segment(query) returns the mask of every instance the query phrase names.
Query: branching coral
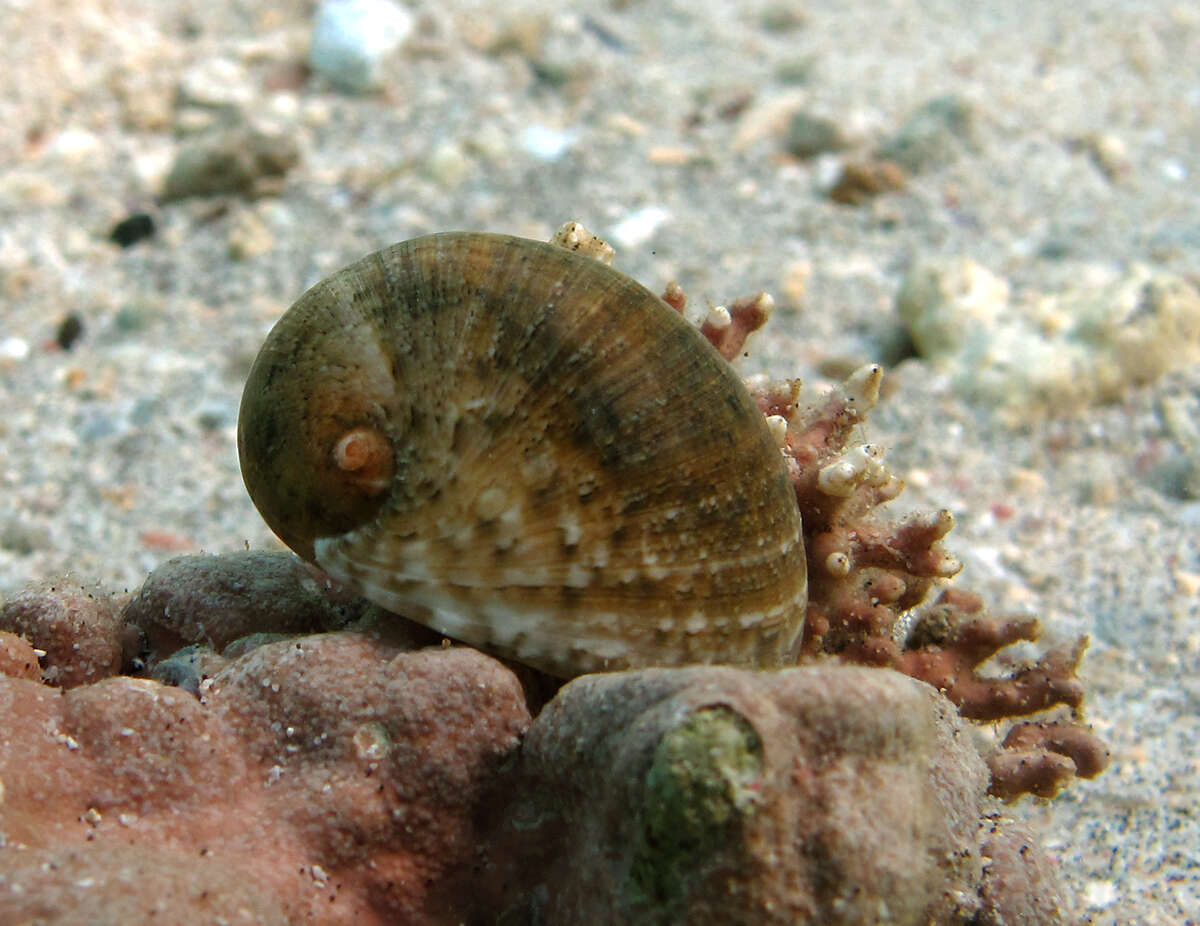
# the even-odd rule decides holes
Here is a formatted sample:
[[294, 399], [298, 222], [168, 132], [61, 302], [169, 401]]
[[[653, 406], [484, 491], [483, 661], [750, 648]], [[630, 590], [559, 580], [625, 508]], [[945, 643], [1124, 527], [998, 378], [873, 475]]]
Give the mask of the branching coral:
[[1026, 793], [1045, 798], [1052, 797], [1074, 777], [1091, 778], [1103, 771], [1108, 762], [1109, 752], [1088, 730], [1076, 724], [1028, 722], [1015, 725], [1009, 732], [1001, 746], [988, 757], [992, 780], [991, 793], [1007, 801]]
[[[833, 656], [850, 663], [891, 667], [936, 686], [971, 720], [988, 721], [1024, 716], [1063, 704], [1078, 714], [1084, 693], [1075, 673], [1087, 639], [1049, 650], [1034, 662], [997, 678], [980, 675], [979, 668], [1007, 645], [1039, 638], [1040, 624], [1033, 618], [1000, 618], [986, 614], [979, 596], [947, 587], [931, 605], [925, 603], [937, 584], [954, 576], [962, 567], [940, 544], [955, 524], [949, 511], [919, 512], [894, 521], [879, 509], [901, 493], [904, 483], [889, 471], [879, 447], [854, 439], [878, 399], [883, 373], [879, 365], [867, 365], [813, 403], [801, 403], [799, 380], [774, 383], [760, 376], [746, 382], [764, 415], [777, 424], [802, 518], [808, 564], [809, 594], [804, 641], [806, 657]], [[1092, 777], [1107, 765], [1107, 749], [1078, 722], [1043, 723], [1044, 736], [1004, 744], [992, 760], [993, 793], [1012, 800], [1025, 792], [1050, 797], [1073, 776]], [[761, 294], [737, 300], [728, 311], [712, 312], [700, 330], [728, 361], [742, 353], [747, 337], [769, 319], [770, 299]], [[680, 312], [686, 307], [682, 289], [672, 283], [663, 298]]]
[[1028, 715], [1061, 703], [1077, 710], [1083, 705], [1083, 687], [1074, 675], [1086, 644], [1085, 638], [1047, 652], [1030, 665], [1023, 666], [1004, 678], [982, 678], [974, 671], [1003, 648], [1020, 641], [1035, 641], [1041, 632], [1038, 620], [1031, 618], [972, 617], [982, 611], [982, 601], [967, 593], [949, 590], [941, 595], [933, 608], [920, 618], [909, 637], [907, 647], [895, 664], [903, 671], [936, 686], [954, 701], [966, 718], [984, 721]]

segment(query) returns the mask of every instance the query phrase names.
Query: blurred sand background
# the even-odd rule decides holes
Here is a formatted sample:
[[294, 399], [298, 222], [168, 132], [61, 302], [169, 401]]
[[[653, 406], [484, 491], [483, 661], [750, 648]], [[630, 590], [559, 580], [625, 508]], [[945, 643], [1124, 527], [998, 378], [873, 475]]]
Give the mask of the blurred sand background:
[[[815, 391], [871, 360], [890, 364], [886, 398], [866, 429], [910, 487], [893, 508], [950, 508], [959, 523], [946, 544], [966, 565], [956, 583], [982, 593], [994, 611], [1039, 614], [1053, 643], [1087, 632], [1088, 718], [1114, 748], [1111, 770], [1048, 804], [1026, 801], [1011, 812], [1040, 824], [1088, 923], [1171, 924], [1200, 921], [1200, 718], [1200, 444], [1196, 443], [1199, 375], [1185, 332], [1166, 348], [1165, 374], [1094, 396], [980, 395], [912, 350], [895, 305], [903, 279], [920, 261], [967, 257], [1006, 283], [1016, 304], [1115, 286], [1137, 264], [1194, 284], [1200, 258], [1200, 7], [1164, 2], [764, 2], [410, 3], [412, 33], [382, 64], [379, 90], [346, 93], [305, 69], [315, 3], [262, 0], [0, 0], [0, 268], [0, 594], [61, 573], [131, 591], [158, 562], [184, 551], [226, 551], [274, 544], [243, 491], [234, 437], [242, 380], [269, 325], [305, 287], [369, 250], [428, 231], [471, 228], [547, 238], [562, 221], [576, 218], [617, 246], [616, 265], [657, 291], [676, 278], [699, 309], [763, 288], [775, 294], [779, 309], [743, 369], [799, 377]], [[241, 193], [160, 201], [165, 178], [178, 156], [230, 126], [256, 125], [290, 169]], [[905, 166], [905, 187], [845, 205], [829, 195], [848, 162], [871, 162], [923, 104], [948, 97], [960, 118]], [[139, 211], [151, 215], [156, 234], [125, 249], [108, 239], [116, 223]], [[61, 326], [72, 316], [83, 325], [77, 339]]]

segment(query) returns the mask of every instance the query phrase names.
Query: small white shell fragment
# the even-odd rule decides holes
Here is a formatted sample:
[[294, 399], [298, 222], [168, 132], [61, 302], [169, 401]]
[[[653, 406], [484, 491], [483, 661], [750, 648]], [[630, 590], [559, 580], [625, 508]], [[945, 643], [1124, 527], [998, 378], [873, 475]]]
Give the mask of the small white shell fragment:
[[68, 161], [82, 162], [96, 155], [102, 148], [102, 143], [97, 135], [90, 131], [80, 128], [66, 128], [53, 137], [45, 149], [48, 156]]
[[777, 446], [781, 448], [785, 445], [788, 425], [787, 419], [780, 415], [770, 415], [766, 417], [766, 423]]
[[314, 70], [345, 91], [359, 93], [372, 89], [379, 84], [383, 62], [408, 36], [413, 28], [413, 16], [409, 11], [390, 0], [324, 0], [316, 14], [308, 63]]
[[1084, 892], [1084, 901], [1089, 909], [1101, 909], [1111, 905], [1117, 900], [1117, 891], [1112, 881], [1106, 880], [1091, 880], [1086, 886]]
[[257, 88], [247, 68], [239, 62], [226, 57], [211, 57], [197, 61], [186, 70], [179, 81], [178, 94], [181, 103], [210, 108], [244, 108], [253, 105], [257, 97]]
[[615, 249], [605, 241], [592, 233], [577, 221], [570, 221], [561, 226], [550, 239], [550, 243], [594, 258], [607, 265], [611, 265], [615, 254]]

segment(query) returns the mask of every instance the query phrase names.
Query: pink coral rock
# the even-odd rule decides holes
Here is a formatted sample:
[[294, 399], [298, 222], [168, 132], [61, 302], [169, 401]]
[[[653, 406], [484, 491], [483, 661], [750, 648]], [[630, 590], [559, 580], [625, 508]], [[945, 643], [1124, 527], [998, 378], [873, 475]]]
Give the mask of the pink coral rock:
[[163, 914], [167, 922], [196, 922], [219, 913], [230, 921], [345, 924], [454, 922], [475, 900], [459, 888], [477, 849], [473, 817], [482, 788], [513, 753], [529, 720], [520, 686], [504, 666], [468, 648], [404, 652], [359, 634], [328, 634], [267, 644], [230, 663], [209, 682], [203, 699], [150, 680], [117, 676], [63, 691], [20, 678], [0, 678], [0, 704], [7, 722], [0, 748], [0, 922], [77, 922], [72, 911], [94, 909], [97, 922], [142, 922], [157, 908], [154, 896], [143, 896], [140, 906], [124, 897], [130, 879], [144, 879], [149, 892], [162, 888], [177, 906]]
[[8, 631], [0, 630], [0, 675], [37, 681], [42, 675], [37, 652], [24, 638]]
[[0, 708], [7, 719], [0, 750], [0, 923], [205, 922], [375, 924], [543, 923], [846, 924], [877, 922], [954, 925], [1015, 922], [1013, 911], [1037, 909], [1040, 924], [1060, 922], [1053, 869], [1027, 838], [991, 818], [987, 770], [954, 706], [931, 687], [892, 670], [824, 664], [766, 673], [710, 666], [585, 676], [564, 687], [533, 722], [518, 678], [502, 664], [469, 648], [416, 649], [362, 632], [337, 632], [229, 647], [199, 696], [149, 679], [113, 676], [64, 690], [16, 675], [0, 677]]
[[0, 629], [22, 636], [29, 644], [45, 653], [42, 659], [42, 675], [47, 683], [65, 687], [80, 685], [119, 672], [122, 663], [123, 645], [118, 600], [94, 588], [84, 588], [65, 581], [57, 581], [27, 589], [8, 599], [0, 610]]

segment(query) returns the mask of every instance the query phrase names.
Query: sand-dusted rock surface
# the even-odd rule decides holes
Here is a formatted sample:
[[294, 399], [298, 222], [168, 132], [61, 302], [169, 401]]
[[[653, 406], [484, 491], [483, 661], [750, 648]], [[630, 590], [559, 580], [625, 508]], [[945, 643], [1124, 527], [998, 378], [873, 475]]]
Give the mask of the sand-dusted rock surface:
[[[265, 644], [226, 666], [206, 685], [203, 701], [186, 691], [150, 680], [115, 676], [64, 691], [19, 678], [0, 678], [0, 700], [6, 720], [0, 762], [5, 801], [0, 807], [0, 922], [73, 923], [88, 909], [90, 922], [207, 921], [350, 923], [450, 923], [485, 900], [470, 888], [479, 835], [473, 822], [482, 793], [513, 753], [529, 720], [522, 691], [512, 672], [468, 648], [403, 652], [356, 634], [327, 634]], [[130, 882], [145, 886], [129, 897]]]
[[992, 858], [1010, 836], [983, 819], [988, 776], [968, 732], [951, 704], [927, 686], [889, 670], [827, 665], [764, 673], [705, 667], [588, 676], [567, 685], [539, 716], [526, 737], [506, 822], [507, 853], [492, 852], [494, 864], [511, 866], [507, 905], [519, 922], [753, 924], [830, 923], [923, 923], [1014, 922], [1018, 911], [1042, 923], [1066, 922], [1055, 869], [1027, 833], [1010, 837], [1026, 845], [1022, 860]]
[[0, 919], [6, 922], [242, 921], [256, 923], [611, 923], [780, 924], [817, 919], [830, 925], [875, 922], [955, 926], [1032, 915], [1042, 924], [1067, 922], [1056, 870], [1033, 836], [998, 817], [985, 762], [954, 705], [929, 686], [888, 669], [822, 665], [766, 673], [705, 666], [586, 676], [569, 684], [532, 720], [518, 678], [497, 661], [464, 647], [403, 650], [361, 632], [335, 632], [276, 639], [229, 660], [193, 692], [153, 680], [117, 674], [64, 690], [15, 675], [0, 677], [0, 703], [8, 719], [0, 749]]

